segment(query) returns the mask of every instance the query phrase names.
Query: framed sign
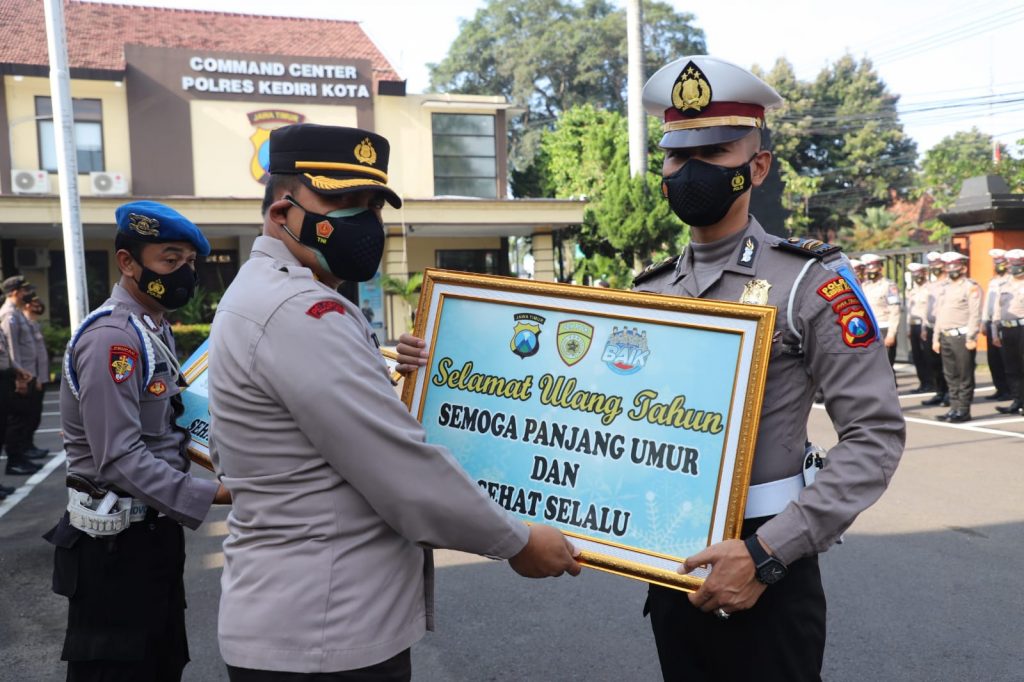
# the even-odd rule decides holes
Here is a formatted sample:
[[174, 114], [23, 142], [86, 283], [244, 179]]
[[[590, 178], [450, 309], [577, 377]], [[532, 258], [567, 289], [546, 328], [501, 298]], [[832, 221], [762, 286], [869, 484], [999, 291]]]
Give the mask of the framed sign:
[[423, 425], [429, 441], [447, 446], [466, 471], [497, 503], [525, 521], [549, 524], [569, 535], [582, 553], [581, 562], [591, 567], [674, 588], [695, 590], [707, 575], [703, 568], [684, 576], [675, 571], [686, 557], [713, 543], [740, 535], [775, 319], [775, 308], [427, 269], [415, 329], [429, 349], [429, 364], [404, 381], [403, 399]]
[[207, 338], [182, 365], [182, 373], [189, 386], [182, 391], [183, 412], [176, 420], [177, 425], [187, 430], [190, 438], [187, 448], [189, 456], [193, 461], [213, 472], [213, 467], [210, 455], [210, 416], [208, 402], [207, 372], [209, 355], [208, 350], [209, 342]]

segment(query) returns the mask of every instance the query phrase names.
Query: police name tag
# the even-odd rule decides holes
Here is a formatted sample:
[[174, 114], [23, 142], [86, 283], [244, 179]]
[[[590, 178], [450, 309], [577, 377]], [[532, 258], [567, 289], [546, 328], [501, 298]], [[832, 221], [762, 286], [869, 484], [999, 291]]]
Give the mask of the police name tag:
[[[404, 382], [403, 399], [423, 425], [429, 442], [445, 445], [470, 476], [494, 502], [522, 520], [554, 526], [573, 538], [584, 565], [677, 589], [697, 589], [707, 574], [703, 568], [685, 576], [675, 572], [684, 559], [714, 542], [740, 537], [775, 315], [775, 308], [434, 270], [426, 270], [415, 331], [429, 347], [429, 364]], [[763, 301], [768, 285], [751, 286], [751, 296]]]

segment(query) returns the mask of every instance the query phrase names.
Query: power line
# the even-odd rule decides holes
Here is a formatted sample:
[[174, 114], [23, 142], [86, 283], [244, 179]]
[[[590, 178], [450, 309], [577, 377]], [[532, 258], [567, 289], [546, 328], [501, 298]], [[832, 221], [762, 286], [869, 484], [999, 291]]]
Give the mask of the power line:
[[1024, 19], [1024, 6], [1014, 10], [1010, 10], [985, 17], [957, 28], [934, 34], [927, 38], [878, 53], [874, 57], [873, 62], [880, 65], [897, 61], [979, 35], [995, 29], [1013, 24]]

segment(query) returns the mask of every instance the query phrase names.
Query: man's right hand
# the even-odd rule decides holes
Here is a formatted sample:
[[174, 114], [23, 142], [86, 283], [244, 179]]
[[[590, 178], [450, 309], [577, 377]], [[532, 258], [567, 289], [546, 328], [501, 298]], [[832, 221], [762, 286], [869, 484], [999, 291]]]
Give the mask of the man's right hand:
[[525, 547], [508, 561], [510, 565], [521, 576], [532, 578], [557, 577], [566, 572], [574, 576], [579, 575], [582, 566], [575, 560], [580, 554], [561, 532], [549, 526], [535, 524], [530, 527], [529, 539]]
[[220, 483], [213, 499], [213, 504], [226, 505], [231, 504], [232, 502], [230, 491], [221, 484]]
[[403, 333], [399, 338], [399, 342], [395, 348], [398, 356], [396, 370], [400, 373], [406, 375], [411, 374], [421, 367], [426, 365], [428, 354], [423, 340], [409, 333]]

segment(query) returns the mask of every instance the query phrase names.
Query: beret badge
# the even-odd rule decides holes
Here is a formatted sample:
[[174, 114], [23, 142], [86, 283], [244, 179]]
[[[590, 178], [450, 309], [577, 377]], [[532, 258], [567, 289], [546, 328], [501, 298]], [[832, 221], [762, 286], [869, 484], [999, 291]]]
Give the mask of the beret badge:
[[153, 218], [143, 215], [132, 213], [128, 215], [129, 221], [129, 228], [141, 235], [155, 237], [159, 236], [159, 221]]
[[377, 154], [369, 138], [367, 137], [355, 147], [354, 151], [355, 159], [364, 164], [372, 165], [377, 161]]
[[680, 73], [672, 87], [672, 104], [681, 113], [692, 115], [699, 114], [712, 100], [712, 90], [703, 71], [691, 60]]

